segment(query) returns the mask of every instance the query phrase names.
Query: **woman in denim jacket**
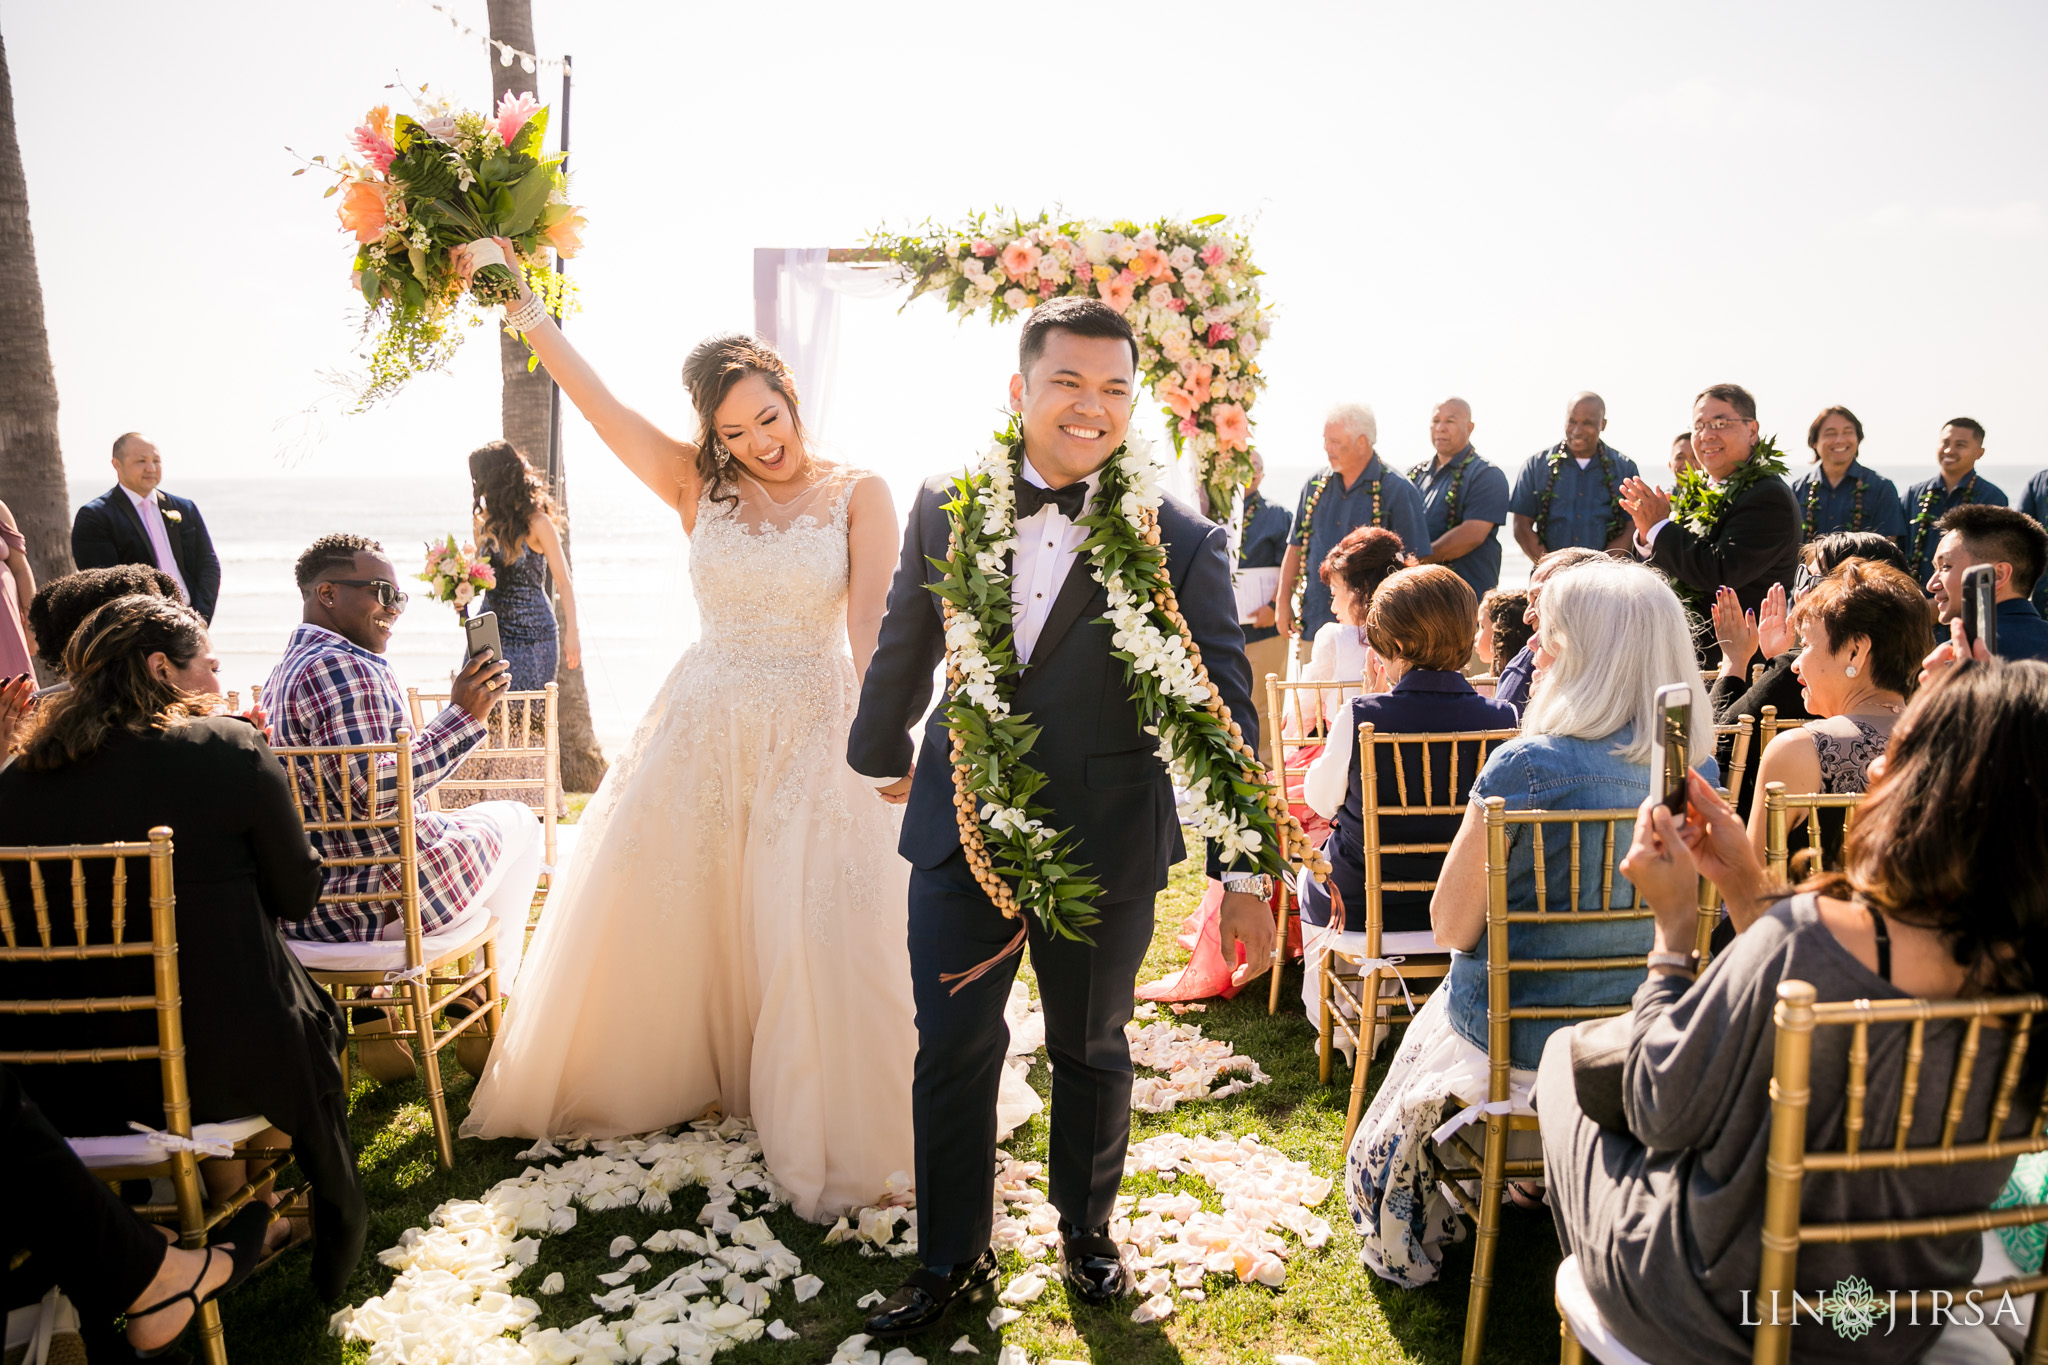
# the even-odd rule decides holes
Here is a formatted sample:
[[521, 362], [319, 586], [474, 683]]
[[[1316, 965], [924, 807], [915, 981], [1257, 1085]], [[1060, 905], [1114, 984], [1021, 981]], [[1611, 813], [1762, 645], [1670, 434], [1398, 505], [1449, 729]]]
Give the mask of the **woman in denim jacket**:
[[[1509, 811], [1635, 809], [1649, 791], [1655, 693], [1672, 682], [1689, 684], [1696, 719], [1689, 758], [1711, 781], [1716, 777], [1709, 703], [1693, 657], [1685, 611], [1662, 577], [1642, 566], [1609, 561], [1576, 566], [1547, 581], [1537, 637], [1538, 678], [1520, 736], [1494, 750], [1476, 783], [1430, 905], [1435, 939], [1454, 949], [1451, 975], [1418, 1014], [1357, 1132], [1347, 1157], [1347, 1196], [1369, 1269], [1410, 1287], [1436, 1278], [1441, 1242], [1456, 1235], [1459, 1215], [1428, 1174], [1424, 1148], [1440, 1125], [1453, 1117], [1449, 1095], [1482, 1096], [1486, 1085], [1487, 970], [1484, 801], [1501, 796]], [[1647, 952], [1654, 928], [1647, 920], [1510, 927], [1514, 958], [1615, 956]], [[1642, 970], [1529, 973], [1513, 979], [1515, 1005], [1626, 1005], [1643, 978]], [[1523, 1113], [1546, 1038], [1570, 1021], [1526, 1021], [1511, 1029], [1511, 1093]], [[1508, 901], [1511, 912], [1535, 910], [1534, 827], [1509, 827]], [[1570, 827], [1544, 830], [1549, 905], [1569, 904]], [[1581, 839], [1581, 908], [1598, 909], [1605, 851], [1598, 838]], [[1616, 868], [1627, 851], [1634, 821], [1618, 823], [1610, 860]], [[1633, 892], [1616, 870], [1608, 904], [1625, 909]]]

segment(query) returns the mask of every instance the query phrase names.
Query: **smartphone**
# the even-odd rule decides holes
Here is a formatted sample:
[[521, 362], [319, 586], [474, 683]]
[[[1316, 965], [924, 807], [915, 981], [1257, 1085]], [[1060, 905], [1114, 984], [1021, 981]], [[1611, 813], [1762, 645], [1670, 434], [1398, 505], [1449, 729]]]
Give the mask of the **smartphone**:
[[1996, 655], [1996, 586], [1995, 565], [1979, 564], [1964, 570], [1961, 586], [1961, 606], [1965, 637], [1972, 642], [1982, 639], [1988, 652]]
[[1652, 761], [1652, 793], [1681, 821], [1686, 817], [1687, 793], [1689, 742], [1692, 725], [1692, 690], [1687, 684], [1674, 684], [1659, 689], [1655, 698], [1657, 729]]
[[464, 620], [464, 627], [466, 639], [465, 666], [480, 653], [484, 653], [492, 660], [503, 659], [502, 643], [496, 613], [487, 611]]

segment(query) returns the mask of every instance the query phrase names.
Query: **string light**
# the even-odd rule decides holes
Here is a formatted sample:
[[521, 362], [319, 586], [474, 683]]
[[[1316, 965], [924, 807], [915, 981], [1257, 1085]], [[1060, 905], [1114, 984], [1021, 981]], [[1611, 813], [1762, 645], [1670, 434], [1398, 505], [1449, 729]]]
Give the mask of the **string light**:
[[428, 0], [429, 7], [449, 20], [452, 27], [465, 36], [481, 41], [489, 49], [494, 49], [500, 66], [511, 67], [516, 61], [526, 73], [534, 73], [538, 67], [559, 68], [568, 73], [570, 66], [567, 58], [553, 59], [523, 51], [468, 26], [448, 7], [434, 0]]

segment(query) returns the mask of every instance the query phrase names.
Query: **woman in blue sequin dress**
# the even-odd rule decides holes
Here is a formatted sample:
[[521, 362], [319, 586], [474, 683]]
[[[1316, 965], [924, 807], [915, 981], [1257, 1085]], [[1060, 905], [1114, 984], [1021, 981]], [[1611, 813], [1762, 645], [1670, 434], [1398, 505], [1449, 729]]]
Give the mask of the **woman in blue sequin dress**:
[[[469, 455], [477, 543], [496, 573], [496, 586], [484, 594], [483, 610], [495, 612], [514, 691], [538, 691], [555, 680], [558, 661], [572, 669], [581, 666], [574, 591], [559, 533], [559, 515], [542, 479], [515, 447], [501, 439], [480, 447]], [[557, 623], [547, 597], [544, 575], [551, 571], [562, 599], [565, 628], [558, 637]]]

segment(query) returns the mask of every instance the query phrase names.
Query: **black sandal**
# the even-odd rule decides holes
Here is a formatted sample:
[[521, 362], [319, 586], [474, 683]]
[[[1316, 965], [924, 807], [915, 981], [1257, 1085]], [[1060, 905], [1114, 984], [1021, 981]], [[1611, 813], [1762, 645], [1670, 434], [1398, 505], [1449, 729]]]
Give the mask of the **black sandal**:
[[196, 1293], [210, 1271], [212, 1256], [219, 1247], [210, 1243], [205, 1249], [206, 1257], [191, 1287], [148, 1307], [125, 1314], [129, 1322], [161, 1312], [187, 1300], [191, 1301], [192, 1311], [186, 1323], [170, 1341], [159, 1347], [147, 1350], [135, 1349], [134, 1355], [146, 1359], [160, 1357], [179, 1345], [198, 1321], [201, 1307], [237, 1287], [246, 1279], [262, 1255], [270, 1208], [259, 1202], [253, 1202], [220, 1230], [215, 1240], [222, 1243], [233, 1242], [231, 1273], [219, 1288], [203, 1296]]

